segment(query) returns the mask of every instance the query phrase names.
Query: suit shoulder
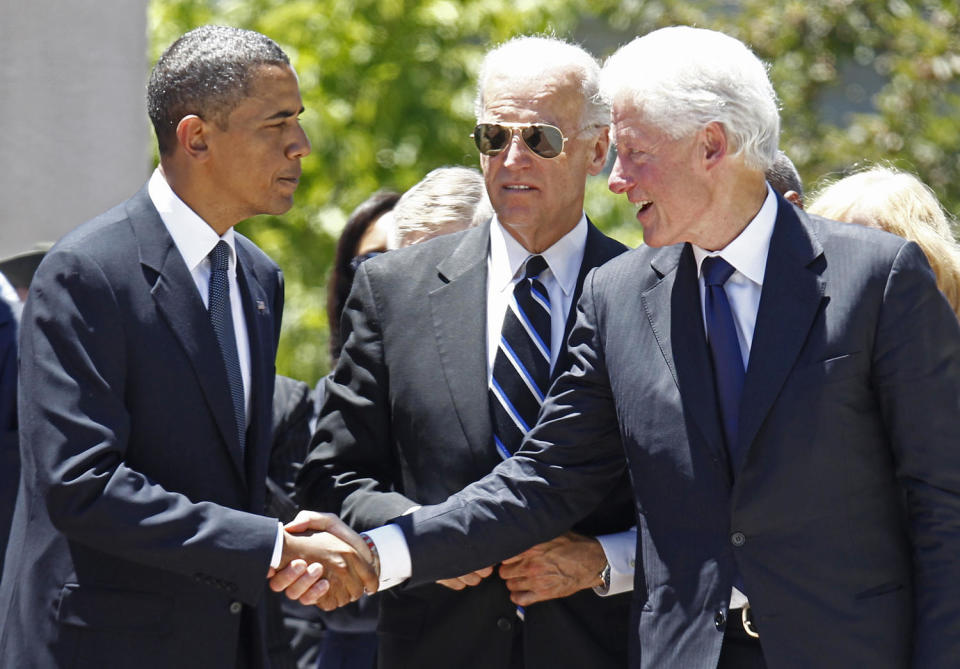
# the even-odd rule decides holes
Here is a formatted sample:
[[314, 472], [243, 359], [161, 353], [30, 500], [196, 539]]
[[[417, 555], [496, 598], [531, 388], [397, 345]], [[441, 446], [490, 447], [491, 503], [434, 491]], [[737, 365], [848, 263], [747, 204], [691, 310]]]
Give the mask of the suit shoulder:
[[[640, 281], [645, 287], [648, 281], [658, 281], [660, 277], [651, 265], [653, 258], [660, 253], [670, 253], [674, 250], [673, 246], [668, 250], [652, 248], [642, 245], [634, 249], [625, 249], [595, 270], [595, 281], [603, 283], [619, 283], [626, 281], [633, 283]], [[679, 261], [679, 252], [683, 247], [676, 247], [676, 256]]]
[[824, 247], [825, 253], [835, 252], [841, 249], [859, 250], [859, 256], [869, 255], [895, 256], [908, 241], [903, 238], [885, 231], [857, 224], [840, 222], [807, 213], [806, 218], [808, 226]]

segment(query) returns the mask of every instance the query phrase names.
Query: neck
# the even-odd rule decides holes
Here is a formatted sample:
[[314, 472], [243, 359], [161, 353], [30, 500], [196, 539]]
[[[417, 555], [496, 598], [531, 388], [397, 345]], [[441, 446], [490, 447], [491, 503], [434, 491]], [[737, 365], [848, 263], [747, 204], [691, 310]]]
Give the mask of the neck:
[[239, 222], [222, 207], [218, 205], [215, 198], [209, 196], [204, 189], [202, 180], [198, 175], [188, 174], [172, 159], [166, 161], [162, 159], [160, 169], [169, 186], [177, 196], [220, 236]]
[[579, 215], [574, 221], [562, 226], [549, 226], [530, 227], [518, 226], [501, 223], [502, 227], [531, 254], [539, 254], [547, 250], [576, 227], [580, 219]]
[[762, 173], [754, 173], [749, 175], [745, 175], [730, 187], [720, 191], [726, 194], [710, 229], [710, 233], [705, 239], [694, 242], [706, 251], [716, 251], [722, 249], [739, 236], [760, 210], [767, 196], [767, 188]]

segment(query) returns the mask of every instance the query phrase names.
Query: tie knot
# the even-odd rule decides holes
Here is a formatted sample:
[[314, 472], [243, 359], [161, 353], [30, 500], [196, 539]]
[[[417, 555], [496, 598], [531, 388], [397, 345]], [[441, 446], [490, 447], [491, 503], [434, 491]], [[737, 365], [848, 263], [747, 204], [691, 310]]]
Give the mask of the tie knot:
[[701, 266], [704, 281], [707, 286], [722, 286], [730, 277], [733, 273], [734, 269], [729, 263], [719, 256], [712, 256], [704, 259]]
[[220, 240], [210, 253], [208, 257], [210, 258], [212, 269], [224, 271], [228, 269], [229, 265], [230, 248], [226, 241]]
[[543, 271], [547, 269], [548, 265], [545, 259], [540, 255], [533, 255], [527, 260], [524, 278], [527, 279], [532, 279], [538, 277]]

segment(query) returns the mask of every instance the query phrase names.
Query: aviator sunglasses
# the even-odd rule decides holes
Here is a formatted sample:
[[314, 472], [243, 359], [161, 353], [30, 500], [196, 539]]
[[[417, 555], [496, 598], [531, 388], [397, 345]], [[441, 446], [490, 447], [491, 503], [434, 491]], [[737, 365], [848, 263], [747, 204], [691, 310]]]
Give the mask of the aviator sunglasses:
[[549, 159], [557, 157], [563, 150], [566, 139], [559, 128], [548, 124], [488, 123], [480, 123], [475, 128], [473, 134], [474, 141], [480, 153], [489, 156], [493, 156], [503, 151], [512, 140], [514, 130], [519, 131], [521, 137], [528, 148], [537, 155], [543, 158]]

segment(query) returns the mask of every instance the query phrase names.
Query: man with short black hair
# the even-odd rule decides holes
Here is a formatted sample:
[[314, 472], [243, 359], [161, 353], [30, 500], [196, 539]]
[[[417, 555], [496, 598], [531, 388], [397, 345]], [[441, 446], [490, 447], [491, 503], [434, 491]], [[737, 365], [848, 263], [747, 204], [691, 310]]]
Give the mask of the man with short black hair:
[[[289, 210], [310, 145], [297, 119], [303, 110], [297, 79], [286, 55], [271, 39], [254, 32], [208, 25], [185, 34], [160, 57], [148, 85], [149, 107], [161, 150], [160, 165], [145, 187], [129, 200], [71, 232], [50, 250], [36, 272], [23, 317], [20, 405], [22, 476], [0, 595], [0, 665], [7, 667], [76, 666], [158, 668], [267, 667], [263, 601], [267, 575], [276, 567], [317, 571], [307, 564], [325, 560], [330, 598], [341, 604], [377, 587], [362, 541], [350, 546], [326, 533], [300, 537], [284, 532], [277, 520], [263, 516], [270, 440], [274, 363], [284, 299], [280, 269], [250, 241], [233, 231], [235, 223], [260, 213], [281, 214]], [[330, 526], [351, 539], [350, 531], [327, 516]]]

